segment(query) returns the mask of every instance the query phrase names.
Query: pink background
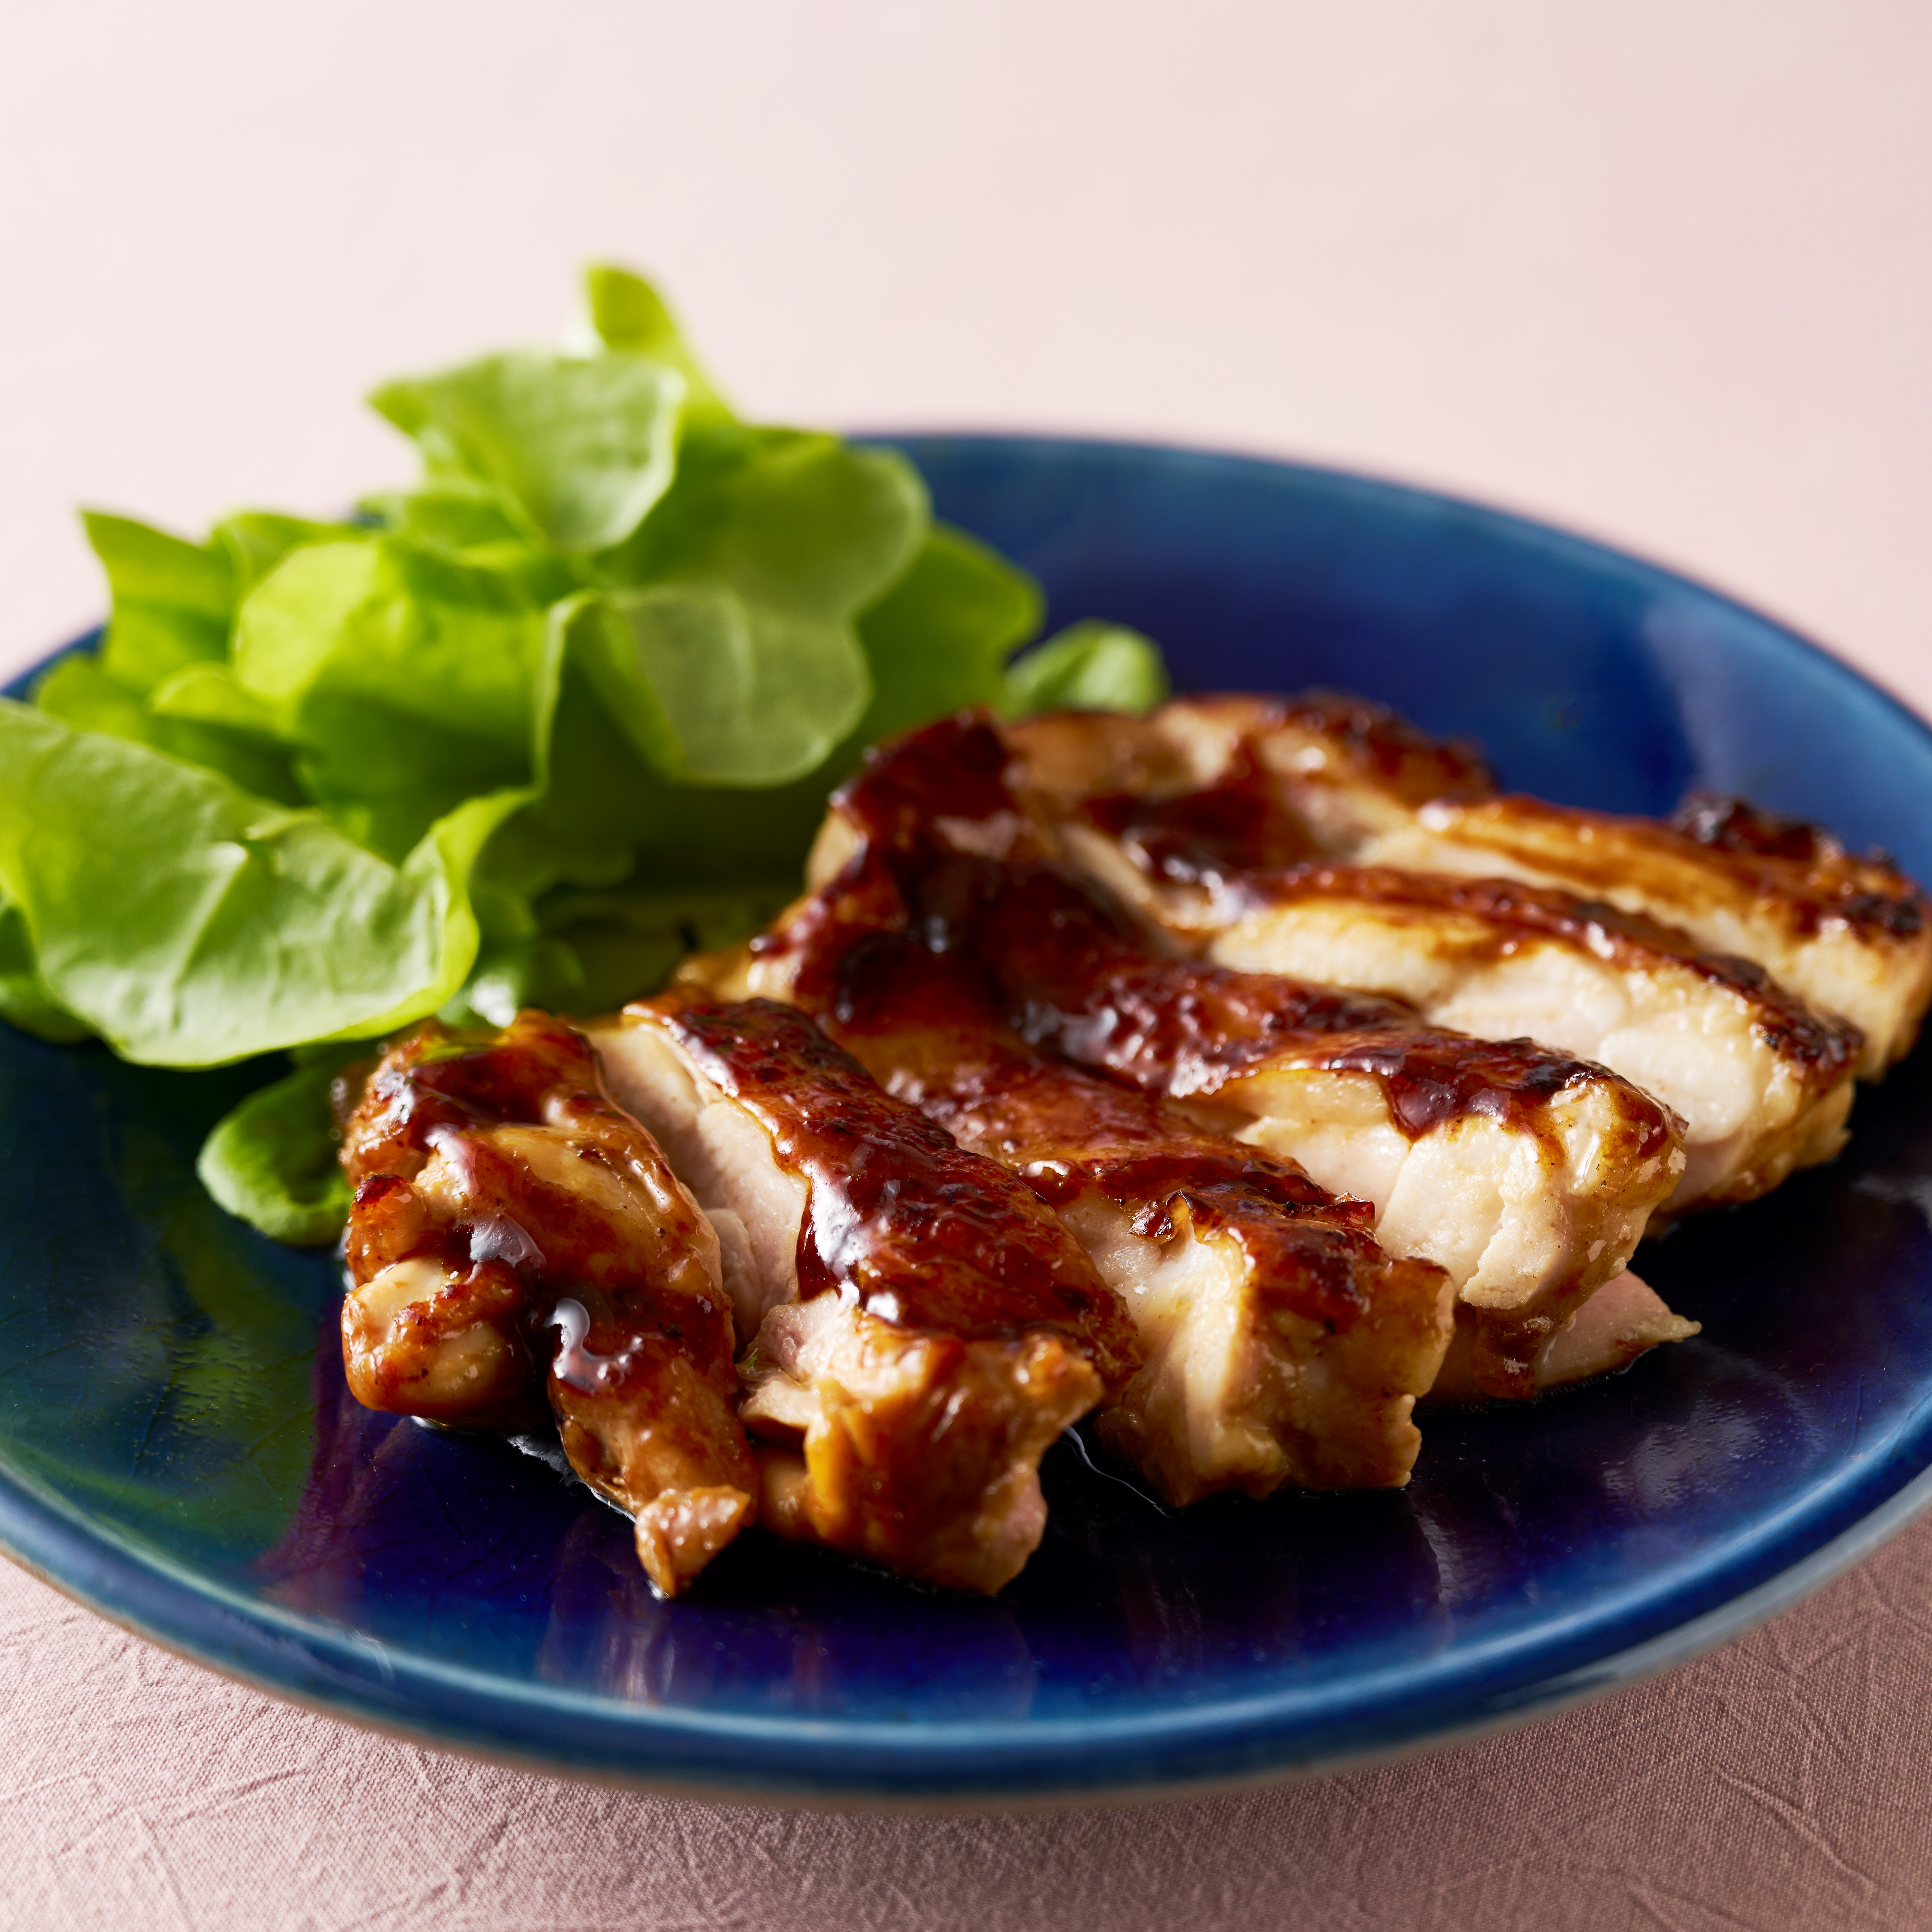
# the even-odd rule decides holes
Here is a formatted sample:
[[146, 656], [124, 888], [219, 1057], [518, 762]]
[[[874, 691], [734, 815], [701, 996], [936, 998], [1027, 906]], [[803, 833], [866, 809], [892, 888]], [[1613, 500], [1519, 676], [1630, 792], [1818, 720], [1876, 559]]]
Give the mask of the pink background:
[[[329, 511], [404, 460], [356, 398], [376, 377], [561, 325], [582, 259], [627, 256], [662, 275], [740, 402], [762, 416], [853, 425], [1008, 425], [1178, 437], [1372, 467], [1524, 507], [1687, 567], [1789, 619], [1932, 710], [1932, 12], [1904, 1], [1642, 0], [1554, 9], [1525, 0], [816, 4], [65, 4], [0, 15], [0, 652], [10, 669], [95, 617], [100, 592], [69, 512], [79, 500], [192, 525], [244, 501]], [[0, 1568], [0, 1925], [220, 1928], [750, 1927], [1898, 1928], [1932, 1923], [1932, 1524], [1765, 1631], [1643, 1688], [1515, 1734], [1385, 1769], [1196, 1806], [946, 1821], [722, 1810], [484, 1768], [292, 1711], [178, 1664]]]

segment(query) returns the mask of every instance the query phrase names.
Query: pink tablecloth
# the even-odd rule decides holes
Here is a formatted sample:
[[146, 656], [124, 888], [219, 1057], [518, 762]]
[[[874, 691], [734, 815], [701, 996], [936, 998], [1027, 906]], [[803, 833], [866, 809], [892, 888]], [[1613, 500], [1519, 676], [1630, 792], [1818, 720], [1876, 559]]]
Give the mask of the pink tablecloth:
[[[1681, 562], [1784, 613], [1932, 707], [1932, 10], [1889, 0], [1648, 0], [1568, 9], [1525, 1], [836, 0], [674, 8], [602, 0], [544, 10], [512, 0], [67, 0], [0, 14], [0, 664], [10, 671], [98, 614], [100, 591], [70, 512], [86, 500], [192, 526], [248, 500], [328, 512], [404, 467], [400, 451], [354, 400], [376, 377], [558, 327], [578, 262], [614, 253], [661, 272], [745, 405], [782, 420], [1066, 428], [1232, 444], [1418, 476], [1532, 508]], [[733, 1810], [583, 1788], [405, 1746], [262, 1700], [130, 1640], [0, 1564], [0, 1927], [324, 1932], [395, 1926], [562, 1932], [631, 1926], [1181, 1931], [1215, 1926], [1614, 1932], [1913, 1932], [1932, 1923], [1932, 1523], [1763, 1632], [1633, 1693], [1470, 1748], [1331, 1780], [1182, 1807], [933, 1820]]]
[[248, 1932], [616, 1932], [616, 1928], [802, 1932], [1140, 1932], [1307, 1926], [1330, 1932], [1857, 1932], [1932, 1925], [1932, 1521], [1788, 1615], [1725, 1650], [1609, 1699], [1480, 1742], [1347, 1775], [1196, 1802], [1012, 1816], [844, 1815], [719, 1806], [625, 1793], [476, 1763], [308, 1714], [218, 1680], [110, 1627], [19, 1572], [0, 1565], [0, 1928], [248, 1929]]

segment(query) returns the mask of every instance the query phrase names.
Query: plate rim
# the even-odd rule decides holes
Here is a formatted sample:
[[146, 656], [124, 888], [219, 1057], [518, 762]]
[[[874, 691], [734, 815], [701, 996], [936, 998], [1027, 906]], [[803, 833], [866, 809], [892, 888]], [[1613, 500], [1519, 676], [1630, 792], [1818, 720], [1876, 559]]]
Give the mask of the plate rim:
[[[1603, 1695], [1697, 1655], [1780, 1613], [1872, 1552], [1932, 1504], [1932, 1388], [1883, 1444], [1845, 1460], [1820, 1486], [1646, 1592], [1624, 1592], [1570, 1620], [1584, 1642], [1607, 1624], [1658, 1622], [1637, 1642], [1604, 1646], [1549, 1674], [1510, 1686], [1484, 1685], [1484, 1673], [1514, 1656], [1550, 1647], [1561, 1625], [1531, 1624], [1462, 1654], [1434, 1698], [1456, 1707], [1406, 1725], [1399, 1705], [1348, 1725], [1344, 1694], [1310, 1737], [1280, 1691], [1125, 1715], [1034, 1720], [908, 1724], [667, 1709], [532, 1687], [405, 1654], [397, 1659], [378, 1640], [254, 1602], [92, 1520], [16, 1464], [0, 1459], [0, 1552], [98, 1614], [219, 1674], [321, 1714], [525, 1768], [732, 1802], [971, 1809], [1159, 1798], [1346, 1769], [1462, 1742]], [[1616, 545], [1478, 500], [1360, 471], [1178, 442], [908, 428], [854, 436], [869, 446], [1112, 457], [1132, 464], [1185, 464], [1292, 476], [1320, 488], [1472, 519], [1505, 536], [1742, 614], [1781, 657], [1822, 664], [1846, 694], [1878, 702], [1932, 752], [1932, 726], [1882, 683], [1784, 621], [1727, 592]], [[6, 695], [20, 695], [49, 664], [99, 639], [96, 626], [6, 680]], [[1358, 1706], [1366, 1686], [1395, 1688], [1418, 1674], [1412, 1663], [1346, 1679]], [[611, 1733], [601, 1748], [569, 1748], [562, 1730], [586, 1722]], [[1067, 1755], [1080, 1742], [1122, 1754], [1084, 1772]], [[548, 1714], [561, 1724], [506, 1726], [506, 1718]], [[984, 1763], [994, 1751], [1027, 1766]], [[1720, 1591], [1700, 1609], [1682, 1600]]]

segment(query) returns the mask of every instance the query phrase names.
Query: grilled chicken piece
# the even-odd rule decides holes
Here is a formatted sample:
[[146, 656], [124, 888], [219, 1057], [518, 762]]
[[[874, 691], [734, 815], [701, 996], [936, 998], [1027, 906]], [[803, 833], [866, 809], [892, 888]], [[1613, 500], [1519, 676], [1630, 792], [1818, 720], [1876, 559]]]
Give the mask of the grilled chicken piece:
[[[1192, 759], [1156, 768], [1133, 745], [1146, 734], [1145, 721], [1100, 721], [1092, 743], [1083, 743], [1080, 720], [1060, 718], [1013, 733], [1038, 807], [1054, 819], [1067, 860], [1123, 898], [1148, 928], [1215, 962], [1364, 987], [1410, 1000], [1432, 1023], [1491, 1036], [1522, 1034], [1608, 1065], [1664, 1101], [1684, 1120], [1687, 1166], [1667, 1210], [1755, 1198], [1796, 1168], [1832, 1159], [1843, 1146], [1862, 1040], [1850, 1023], [1827, 1018], [1748, 959], [1706, 952], [1690, 935], [1605, 902], [1526, 883], [1311, 859], [1316, 830], [1288, 801], [1312, 811], [1324, 837], [1348, 843], [1330, 785], [1277, 782], [1254, 746], [1204, 749], [1198, 732], [1184, 738]], [[1394, 736], [1378, 760], [1388, 790], [1417, 797], [1435, 782], [1481, 782], [1479, 768], [1413, 750], [1401, 728], [1382, 720]], [[1085, 777], [1103, 784], [1138, 770], [1150, 789], [1076, 797]], [[1215, 781], [1195, 791], [1166, 792], [1186, 766], [1204, 768]], [[1343, 745], [1355, 764], [1372, 763], [1366, 728]]]
[[[1408, 1000], [1432, 1022], [1481, 1036], [1520, 1034], [1606, 1065], [1669, 1106], [1683, 1121], [1686, 1165], [1665, 1211], [1756, 1198], [1797, 1169], [1831, 1160], [1844, 1146], [1861, 1040], [1853, 1028], [1825, 1018], [1748, 960], [1708, 953], [1655, 922], [1560, 892], [1509, 880], [1463, 879], [1378, 868], [1312, 865], [1244, 880], [1249, 907], [1212, 934], [1204, 957], [1240, 969], [1291, 973], [1372, 988]], [[1142, 902], [1149, 914], [1168, 892], [1156, 886]]]
[[589, 1485], [634, 1518], [639, 1558], [655, 1587], [675, 1595], [753, 1516], [758, 1472], [736, 1414], [731, 1308], [721, 1281], [716, 1237], [649, 1135], [610, 1102], [583, 1037], [546, 1015], [526, 1012], [497, 1036], [452, 1035], [430, 1023], [389, 1051], [370, 1075], [346, 1124], [341, 1158], [355, 1192], [346, 1246], [353, 1286], [343, 1309], [344, 1352], [351, 1391], [369, 1408], [486, 1428], [525, 1426], [548, 1400], [572, 1466]]
[[928, 943], [972, 952], [1000, 992], [1007, 1016], [1030, 1042], [1180, 1105], [1199, 1124], [1295, 1161], [1325, 1189], [1371, 1202], [1384, 1248], [1442, 1264], [1457, 1285], [1477, 1335], [1477, 1379], [1484, 1394], [1524, 1398], [1537, 1392], [1538, 1354], [1584, 1300], [1622, 1269], [1684, 1166], [1675, 1121], [1654, 1099], [1610, 1072], [1521, 1039], [1498, 1044], [1430, 1028], [1411, 1007], [1324, 986], [1153, 956], [1091, 892], [1026, 854], [1033, 837], [1004, 780], [1005, 746], [984, 720], [943, 720], [878, 752], [837, 800], [812, 862], [827, 896], [848, 898], [848, 920], [907, 922]]
[[915, 1108], [890, 1098], [802, 1012], [768, 1001], [711, 1003], [673, 994], [637, 1004], [591, 1033], [615, 1094], [663, 1144], [716, 1227], [745, 1358], [742, 1419], [761, 1442], [764, 1524], [939, 1586], [992, 1593], [1016, 1574], [1040, 1541], [1046, 1518], [1037, 1468], [1046, 1448], [1108, 1392], [1118, 1394], [1140, 1366], [1131, 1322], [1077, 1244], [1036, 1196], [999, 1166], [962, 1149]]
[[1185, 835], [1171, 829], [1159, 838], [1160, 870], [1145, 860], [1162, 802], [1150, 802], [1139, 826], [1113, 837], [1077, 821], [1064, 828], [1069, 860], [1132, 906], [1144, 927], [1215, 964], [1370, 989], [1410, 1002], [1430, 1023], [1492, 1039], [1522, 1035], [1601, 1064], [1654, 1095], [1682, 1120], [1686, 1165], [1666, 1210], [1756, 1198], [1796, 1169], [1831, 1160], [1844, 1146], [1861, 1042], [1856, 1028], [1821, 1016], [1748, 960], [1705, 952], [1685, 935], [1606, 904], [1522, 883], [1313, 862], [1278, 870], [1243, 870], [1225, 848], [1214, 857], [1212, 886], [1174, 876], [1190, 868]]
[[1232, 874], [1323, 861], [1474, 878], [1504, 877], [1571, 892], [1672, 928], [1697, 949], [1754, 962], [1816, 1009], [1846, 1022], [1863, 1035], [1858, 1073], [1874, 1078], [1910, 1048], [1932, 991], [1932, 910], [1920, 889], [1882, 858], [1855, 856], [1825, 831], [1728, 800], [1694, 796], [1668, 822], [1596, 813], [1497, 793], [1482, 764], [1465, 748], [1430, 740], [1378, 706], [1340, 698], [1292, 702], [1232, 697], [1176, 700], [1144, 719], [1052, 718], [1014, 728], [1036, 802], [1060, 819], [1078, 818], [1130, 848], [1148, 875], [1225, 892]]
[[1084, 1074], [1030, 1047], [1003, 1021], [996, 991], [968, 958], [937, 955], [908, 934], [911, 862], [938, 837], [992, 854], [1022, 832], [1004, 782], [1006, 752], [995, 734], [968, 728], [945, 759], [872, 758], [829, 824], [843, 844], [839, 858], [821, 840], [820, 886], [750, 946], [687, 963], [682, 978], [722, 997], [770, 997], [803, 1005], [892, 1092], [915, 1103], [966, 1146], [1012, 1167], [1054, 1208], [1134, 1313], [1146, 1366], [1100, 1418], [1102, 1435], [1176, 1502], [1229, 1488], [1262, 1495], [1286, 1482], [1316, 1487], [1394, 1486], [1405, 1481], [1420, 1443], [1408, 1412], [1432, 1382], [1449, 1337], [1453, 1284], [1430, 1263], [1392, 1259], [1370, 1237], [1366, 1205], [1334, 1202], [1290, 1160], [1246, 1150], [1192, 1126], [1159, 1100]]
[[1132, 1313], [1145, 1366], [1100, 1415], [1101, 1438], [1177, 1504], [1225, 1489], [1260, 1496], [1285, 1484], [1313, 1488], [1397, 1486], [1406, 1480], [1420, 1441], [1409, 1416], [1415, 1397], [1431, 1385], [1450, 1338], [1451, 1285], [1432, 1264], [1389, 1258], [1372, 1238], [1366, 1205], [1334, 1202], [1293, 1165], [1194, 1128], [1159, 1102], [1052, 1060], [1004, 1025], [988, 989], [964, 959], [935, 956], [904, 934], [880, 932], [854, 941], [808, 902], [764, 946], [692, 962], [687, 972], [728, 992], [754, 992], [810, 1000], [830, 1030], [891, 1094], [913, 1103], [964, 1146], [1008, 1166], [1057, 1212]]
[[1202, 1124], [1294, 1160], [1324, 1188], [1372, 1204], [1378, 1240], [1392, 1253], [1429, 1258], [1447, 1269], [1474, 1321], [1476, 1384], [1486, 1395], [1522, 1397], [1537, 1391], [1538, 1354], [1586, 1298], [1622, 1270], [1684, 1165], [1676, 1124], [1666, 1108], [1627, 1081], [1524, 1039], [1494, 1042], [1428, 1028], [1409, 1006], [1297, 980], [1151, 956], [1090, 892], [1042, 865], [1008, 870], [974, 922], [970, 939], [1026, 1039], [1175, 1102]]
[[[1542, 1345], [1534, 1359], [1534, 1375], [1538, 1393], [1616, 1372], [1658, 1345], [1689, 1338], [1700, 1332], [1700, 1326], [1676, 1314], [1636, 1274], [1626, 1269], [1592, 1293]], [[1457, 1309], [1456, 1330], [1428, 1399], [1431, 1403], [1460, 1403], [1486, 1394], [1480, 1376], [1480, 1352], [1484, 1340], [1479, 1324], [1465, 1318], [1472, 1312], [1465, 1304]]]

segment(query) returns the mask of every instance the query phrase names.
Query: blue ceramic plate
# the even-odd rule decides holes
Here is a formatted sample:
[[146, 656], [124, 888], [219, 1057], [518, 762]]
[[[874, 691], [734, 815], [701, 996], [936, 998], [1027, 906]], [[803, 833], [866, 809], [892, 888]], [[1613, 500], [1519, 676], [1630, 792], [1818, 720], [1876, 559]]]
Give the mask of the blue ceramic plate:
[[[442, 1436], [358, 1408], [342, 1385], [331, 1263], [255, 1238], [201, 1196], [190, 1164], [202, 1132], [261, 1072], [170, 1075], [0, 1031], [0, 1540], [80, 1600], [192, 1658], [327, 1710], [493, 1755], [713, 1792], [961, 1800], [1144, 1790], [1330, 1764], [1468, 1730], [1617, 1682], [1741, 1628], [1868, 1548], [1925, 1498], [1932, 1454], [1932, 1088], [1923, 1055], [1859, 1100], [1851, 1153], [1748, 1210], [1695, 1222], [1640, 1258], [1642, 1271], [1706, 1331], [1611, 1381], [1520, 1410], [1431, 1419], [1415, 1480], [1403, 1493], [1221, 1502], [1168, 1515], [1066, 1443], [1047, 1459], [1050, 1528], [1026, 1573], [995, 1602], [925, 1594], [831, 1558], [748, 1537], [674, 1606], [651, 1599], [620, 1519], [503, 1444]], [[1819, 819], [1932, 879], [1932, 736], [1854, 674], [1759, 615], [1646, 565], [1504, 515], [1406, 489], [1290, 466], [1184, 452], [1022, 439], [928, 438], [905, 442], [948, 516], [1038, 573], [1058, 620], [1103, 614], [1160, 638], [1184, 686], [1274, 688], [1336, 683], [1388, 700], [1432, 730], [1479, 736], [1510, 784], [1581, 805], [1654, 812], [1704, 784]]]

